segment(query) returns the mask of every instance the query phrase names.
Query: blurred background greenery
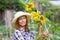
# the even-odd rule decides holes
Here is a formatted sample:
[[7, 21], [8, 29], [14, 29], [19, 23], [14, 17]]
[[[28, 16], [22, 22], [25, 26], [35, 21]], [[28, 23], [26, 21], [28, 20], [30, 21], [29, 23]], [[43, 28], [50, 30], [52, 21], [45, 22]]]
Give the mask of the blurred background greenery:
[[[12, 40], [12, 35], [13, 35], [15, 29], [14, 29], [14, 27], [12, 27], [12, 23], [11, 22], [14, 16], [13, 16], [17, 11], [24, 11], [24, 7], [23, 7], [24, 3], [27, 3], [28, 2], [31, 1], [31, 2], [34, 2], [36, 9], [38, 9], [42, 14], [48, 18], [46, 19], [46, 26], [47, 26], [48, 30], [50, 32], [50, 36], [45, 38], [44, 40], [60, 40], [60, 6], [53, 5], [53, 4], [49, 2], [49, 0], [0, 0], [0, 40], [8, 40], [9, 39]], [[32, 24], [31, 22], [29, 23], [29, 29], [35, 33], [37, 33], [35, 32], [36, 28], [34, 27], [34, 24]], [[36, 24], [35, 24], [36, 25]], [[44, 25], [43, 26], [44, 26]]]

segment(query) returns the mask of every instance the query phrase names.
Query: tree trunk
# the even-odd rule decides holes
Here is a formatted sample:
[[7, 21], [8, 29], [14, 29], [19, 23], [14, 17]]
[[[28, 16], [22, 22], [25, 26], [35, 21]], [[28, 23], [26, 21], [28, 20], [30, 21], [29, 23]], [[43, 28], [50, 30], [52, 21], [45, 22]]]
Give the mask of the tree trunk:
[[11, 21], [13, 17], [13, 10], [9, 9], [6, 9], [4, 10], [5, 14], [5, 23], [8, 28], [9, 28], [8, 33], [8, 37], [12, 38], [11, 37], [11, 33], [12, 25]]
[[42, 11], [42, 3], [38, 1], [40, 0], [34, 0], [34, 2], [36, 9], [39, 9], [37, 10]]

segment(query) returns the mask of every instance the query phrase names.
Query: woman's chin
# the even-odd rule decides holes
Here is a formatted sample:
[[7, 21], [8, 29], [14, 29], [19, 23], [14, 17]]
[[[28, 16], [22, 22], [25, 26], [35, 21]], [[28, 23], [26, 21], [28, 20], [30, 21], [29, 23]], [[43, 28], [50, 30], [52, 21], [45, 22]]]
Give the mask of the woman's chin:
[[24, 24], [20, 26], [24, 27], [26, 25]]

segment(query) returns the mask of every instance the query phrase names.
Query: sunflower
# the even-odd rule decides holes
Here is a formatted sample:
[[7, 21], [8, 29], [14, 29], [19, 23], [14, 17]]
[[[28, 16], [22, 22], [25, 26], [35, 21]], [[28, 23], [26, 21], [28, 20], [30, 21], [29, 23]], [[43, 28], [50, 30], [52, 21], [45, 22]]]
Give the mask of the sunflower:
[[40, 17], [40, 21], [41, 23], [45, 22], [45, 17], [43, 15], [40, 15], [39, 19]]
[[29, 4], [27, 4], [25, 9], [27, 10], [25, 11], [29, 11], [33, 9], [31, 8], [34, 8], [34, 3], [30, 2], [27, 3]]
[[38, 12], [32, 12], [32, 17], [35, 19], [37, 19], [39, 16]]

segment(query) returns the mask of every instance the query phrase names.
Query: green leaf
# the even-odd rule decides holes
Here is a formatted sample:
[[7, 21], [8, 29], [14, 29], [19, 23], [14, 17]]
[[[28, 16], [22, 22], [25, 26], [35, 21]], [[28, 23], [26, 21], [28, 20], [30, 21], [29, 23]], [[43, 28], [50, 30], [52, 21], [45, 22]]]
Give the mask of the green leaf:
[[18, 0], [19, 5], [25, 7], [26, 3], [22, 0]]

